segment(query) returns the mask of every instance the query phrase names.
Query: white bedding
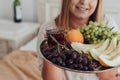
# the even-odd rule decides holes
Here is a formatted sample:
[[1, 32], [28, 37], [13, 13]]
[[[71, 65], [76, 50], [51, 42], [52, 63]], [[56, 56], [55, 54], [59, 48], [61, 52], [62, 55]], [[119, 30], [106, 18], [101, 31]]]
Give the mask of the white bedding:
[[21, 47], [20, 50], [24, 50], [35, 51], [36, 53], [37, 49], [36, 51], [37, 43], [37, 37], [34, 38], [26, 44]]

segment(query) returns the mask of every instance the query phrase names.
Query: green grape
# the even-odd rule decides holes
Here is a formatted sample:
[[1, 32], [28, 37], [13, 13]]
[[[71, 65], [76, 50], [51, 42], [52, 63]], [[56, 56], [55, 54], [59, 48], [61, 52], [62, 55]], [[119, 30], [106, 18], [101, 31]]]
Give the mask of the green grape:
[[89, 21], [89, 25], [93, 25], [95, 23], [93, 21]]
[[109, 33], [106, 31], [104, 31], [103, 34], [107, 35]]
[[90, 25], [86, 26], [90, 29], [92, 26], [93, 25]]
[[86, 33], [86, 35], [89, 35], [90, 34], [88, 30]]
[[106, 26], [105, 22], [101, 22], [100, 25], [100, 27], [105, 27]]
[[87, 38], [90, 38], [90, 35], [87, 35]]
[[113, 37], [117, 36], [118, 37], [119, 36], [118, 42], [119, 40], [120, 42], [120, 34], [118, 33], [112, 32], [112, 30], [113, 28], [108, 27], [104, 22], [100, 23], [95, 22], [91, 21], [90, 21], [88, 25], [85, 25], [79, 29], [80, 31], [83, 35], [86, 43], [92, 44], [100, 42], [102, 40], [104, 40], [108, 38], [112, 39]]
[[97, 38], [94, 37], [93, 40], [96, 41], [97, 41]]
[[98, 30], [98, 27], [94, 27], [95, 30]]
[[101, 33], [103, 31], [100, 29], [98, 29], [98, 32]]

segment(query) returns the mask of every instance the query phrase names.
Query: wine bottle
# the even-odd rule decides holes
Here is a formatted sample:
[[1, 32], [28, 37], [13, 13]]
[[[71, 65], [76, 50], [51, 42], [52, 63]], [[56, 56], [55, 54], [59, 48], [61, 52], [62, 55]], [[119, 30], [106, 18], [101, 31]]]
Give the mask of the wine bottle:
[[22, 15], [21, 6], [21, 2], [18, 0], [14, 0], [14, 4], [13, 2], [14, 6], [14, 21], [17, 22], [21, 22], [22, 20]]

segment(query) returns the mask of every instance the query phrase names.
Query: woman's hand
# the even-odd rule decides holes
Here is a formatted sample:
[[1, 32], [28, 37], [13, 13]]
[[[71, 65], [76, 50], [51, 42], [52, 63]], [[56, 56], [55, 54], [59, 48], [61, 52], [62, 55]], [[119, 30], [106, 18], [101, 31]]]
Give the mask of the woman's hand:
[[109, 71], [98, 73], [97, 74], [97, 75], [99, 79], [100, 80], [115, 80], [116, 79], [117, 71], [118, 71], [116, 67], [115, 69], [113, 69]]
[[65, 80], [63, 79], [64, 75], [63, 70], [59, 68], [58, 68], [50, 63], [46, 61], [44, 61], [42, 72], [42, 74], [43, 80]]

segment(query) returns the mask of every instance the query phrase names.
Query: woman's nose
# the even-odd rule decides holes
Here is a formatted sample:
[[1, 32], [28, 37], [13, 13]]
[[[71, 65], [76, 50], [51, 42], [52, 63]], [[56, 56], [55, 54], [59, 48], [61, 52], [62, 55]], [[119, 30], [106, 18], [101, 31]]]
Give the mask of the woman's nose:
[[89, 4], [87, 3], [91, 0], [79, 0], [79, 3], [82, 4]]

